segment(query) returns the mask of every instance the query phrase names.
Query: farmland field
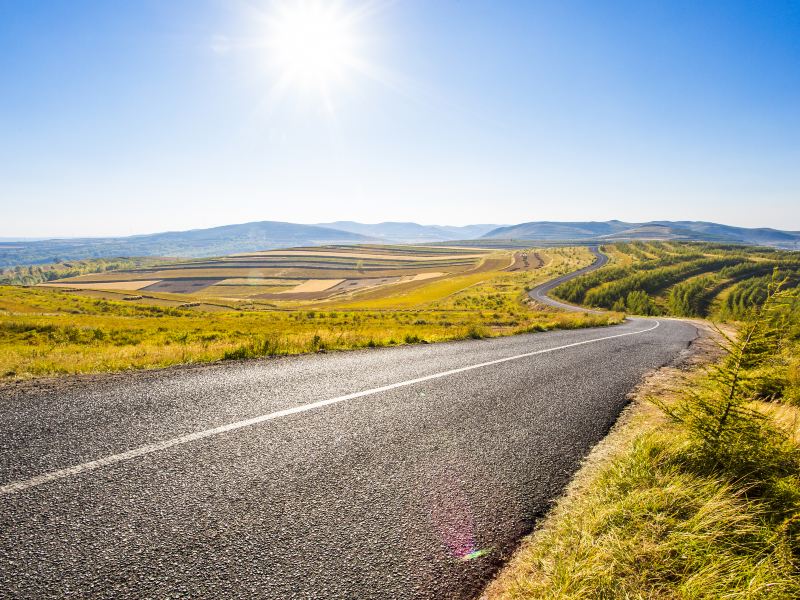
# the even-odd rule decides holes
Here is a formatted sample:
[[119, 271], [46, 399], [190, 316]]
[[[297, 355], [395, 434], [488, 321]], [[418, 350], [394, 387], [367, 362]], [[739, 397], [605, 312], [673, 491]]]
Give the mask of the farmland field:
[[108, 272], [90, 273], [50, 281], [43, 285], [74, 289], [137, 290], [145, 294], [193, 294], [202, 292], [204, 298], [270, 300], [280, 301], [297, 300], [313, 301], [349, 298], [358, 293], [389, 284], [415, 282], [467, 273], [476, 273], [495, 270], [510, 264], [515, 259], [507, 252], [442, 247], [329, 246], [240, 254], [211, 259], [184, 261]]
[[[138, 265], [110, 271], [87, 272], [33, 286], [0, 286], [0, 377], [8, 379], [157, 367], [183, 363], [472, 338], [614, 323], [621, 315], [566, 314], [529, 304], [525, 293], [532, 285], [589, 264], [593, 256], [584, 248], [488, 250], [426, 246], [371, 246], [334, 246], [253, 253], [210, 259]], [[35, 278], [33, 273], [18, 272], [15, 276]]]

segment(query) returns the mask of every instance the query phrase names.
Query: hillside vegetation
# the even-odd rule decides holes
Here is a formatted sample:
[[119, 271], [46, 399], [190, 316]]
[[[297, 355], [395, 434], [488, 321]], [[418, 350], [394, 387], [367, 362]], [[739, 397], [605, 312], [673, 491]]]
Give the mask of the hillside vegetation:
[[64, 261], [46, 264], [12, 267], [0, 270], [0, 285], [34, 285], [60, 279], [119, 270], [140, 268], [153, 266], [165, 260], [156, 258], [119, 258], [90, 259], [74, 261]]
[[0, 267], [60, 262], [66, 260], [136, 256], [204, 257], [243, 252], [254, 252], [266, 249], [333, 244], [384, 243], [438, 243], [459, 240], [471, 246], [500, 244], [507, 247], [509, 243], [524, 247], [537, 246], [543, 243], [565, 245], [577, 243], [612, 243], [617, 241], [648, 240], [700, 241], [724, 243], [754, 244], [795, 249], [800, 248], [800, 232], [784, 231], [766, 228], [743, 228], [714, 223], [693, 221], [632, 223], [613, 220], [602, 222], [530, 222], [507, 226], [476, 224], [456, 227], [394, 222], [371, 224], [343, 221], [311, 225], [270, 221], [253, 222], [202, 229], [165, 232], [124, 237], [55, 239], [0, 242]]
[[[486, 599], [585, 598], [787, 599], [800, 597], [800, 360], [800, 289], [785, 287], [781, 280], [749, 277], [747, 285], [740, 285], [742, 300], [735, 302], [740, 320], [737, 334], [724, 340], [725, 357], [705, 371], [696, 372], [676, 388], [675, 374], [652, 392], [653, 405], [638, 404], [628, 425], [611, 435], [605, 456], [592, 465], [487, 592]], [[651, 248], [635, 248], [650, 255]]]
[[557, 297], [572, 303], [644, 315], [668, 315], [680, 317], [708, 317], [732, 319], [740, 318], [765, 297], [767, 286], [774, 273], [780, 278], [786, 278], [786, 286], [793, 289], [800, 281], [800, 253], [730, 245], [700, 243], [637, 242], [604, 246], [611, 259], [609, 266], [561, 285], [553, 292]]
[[593, 241], [597, 243], [608, 243], [639, 240], [692, 241], [761, 245], [795, 249], [800, 248], [800, 232], [782, 231], [769, 228], [744, 228], [709, 222], [697, 221], [656, 221], [637, 223], [609, 220], [611, 221], [569, 222], [531, 222], [508, 226], [500, 227], [485, 234], [484, 238], [562, 241], [571, 240]]

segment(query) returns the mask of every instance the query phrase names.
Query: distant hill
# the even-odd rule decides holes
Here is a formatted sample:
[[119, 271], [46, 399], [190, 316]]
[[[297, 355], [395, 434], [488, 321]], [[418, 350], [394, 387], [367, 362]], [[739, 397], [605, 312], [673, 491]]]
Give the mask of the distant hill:
[[262, 221], [203, 229], [121, 237], [99, 238], [75, 238], [32, 241], [19, 241], [0, 243], [0, 268], [22, 264], [38, 264], [64, 260], [134, 256], [202, 257], [286, 247], [331, 244], [376, 242], [373, 238], [355, 233], [317, 226], [269, 221]]
[[319, 223], [318, 226], [331, 228], [356, 233], [394, 243], [425, 243], [452, 240], [476, 239], [500, 226], [494, 224], [481, 224], [461, 226], [422, 225], [411, 222], [385, 222], [374, 224], [367, 224], [350, 221], [338, 221], [329, 223]]
[[631, 223], [612, 220], [601, 222], [529, 222], [495, 229], [485, 234], [483, 239], [519, 239], [549, 241], [589, 241], [664, 240], [707, 241], [771, 246], [794, 249], [800, 248], [800, 232], [782, 231], [769, 228], [745, 228], [700, 221], [655, 221], [643, 223]]
[[0, 268], [18, 265], [30, 265], [93, 258], [134, 257], [202, 257], [280, 248], [334, 244], [381, 243], [422, 243], [449, 242], [467, 245], [470, 240], [481, 240], [480, 245], [489, 247], [508, 245], [504, 240], [529, 240], [543, 242], [571, 242], [645, 240], [692, 240], [750, 244], [800, 249], [800, 233], [765, 228], [755, 229], [735, 227], [713, 223], [692, 221], [632, 223], [614, 220], [602, 222], [531, 222], [508, 226], [482, 224], [463, 226], [420, 225], [416, 223], [392, 222], [369, 224], [347, 221], [310, 225], [270, 221], [264, 221], [185, 231], [177, 231], [127, 237], [7, 240], [0, 241]]

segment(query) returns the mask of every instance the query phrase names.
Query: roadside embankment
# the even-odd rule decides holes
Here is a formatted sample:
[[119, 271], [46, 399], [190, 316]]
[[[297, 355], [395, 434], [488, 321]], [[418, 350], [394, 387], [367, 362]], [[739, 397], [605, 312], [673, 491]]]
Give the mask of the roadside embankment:
[[[610, 434], [593, 450], [567, 491], [535, 531], [525, 540], [496, 579], [485, 589], [482, 599], [533, 598], [800, 598], [800, 433], [798, 407], [783, 403], [754, 401], [748, 387], [759, 368], [758, 352], [769, 358], [774, 352], [745, 347], [737, 364], [736, 346], [725, 353], [716, 343], [724, 338], [701, 324], [701, 335], [681, 364], [662, 368], [648, 376], [632, 395], [632, 401]], [[735, 366], [743, 366], [735, 379], [731, 377]]]

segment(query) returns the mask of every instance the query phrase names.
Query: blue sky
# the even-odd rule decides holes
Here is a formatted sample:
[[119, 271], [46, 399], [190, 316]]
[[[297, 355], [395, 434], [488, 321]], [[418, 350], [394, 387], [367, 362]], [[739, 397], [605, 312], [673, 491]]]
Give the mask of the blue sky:
[[277, 85], [283, 73], [273, 65], [274, 18], [288, 2], [218, 0], [117, 2], [0, 0], [0, 236], [52, 236], [129, 234], [261, 220], [305, 222], [407, 220], [428, 223], [512, 223], [532, 220], [693, 219], [800, 230], [800, 2], [617, 2], [453, 1], [339, 2], [338, 15], [360, 15], [349, 30], [360, 66], [344, 70], [325, 98], [313, 88]]

